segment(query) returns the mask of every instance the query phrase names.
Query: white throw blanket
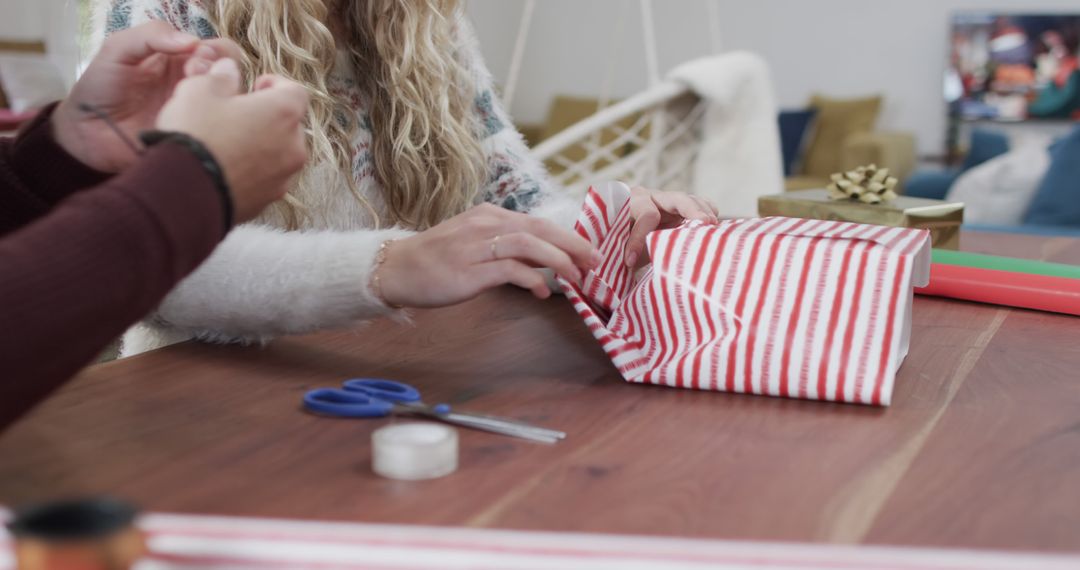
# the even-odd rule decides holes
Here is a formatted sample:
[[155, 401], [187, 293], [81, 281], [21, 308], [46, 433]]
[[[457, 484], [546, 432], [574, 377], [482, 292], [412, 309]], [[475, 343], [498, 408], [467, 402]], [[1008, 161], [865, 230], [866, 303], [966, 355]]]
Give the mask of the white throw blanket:
[[709, 199], [720, 207], [722, 216], [751, 217], [757, 215], [757, 199], [761, 196], [783, 192], [782, 165], [775, 98], [768, 66], [759, 56], [745, 52], [734, 52], [690, 61], [677, 67], [669, 74], [669, 78], [686, 84], [700, 97], [710, 102], [704, 117], [703, 143], [695, 163], [693, 193]]

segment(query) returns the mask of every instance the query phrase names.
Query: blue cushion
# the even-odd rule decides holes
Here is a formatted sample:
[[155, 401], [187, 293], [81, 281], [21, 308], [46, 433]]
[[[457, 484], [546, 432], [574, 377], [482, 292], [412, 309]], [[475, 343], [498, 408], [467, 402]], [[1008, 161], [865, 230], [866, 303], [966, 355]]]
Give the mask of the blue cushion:
[[807, 133], [808, 128], [816, 113], [815, 108], [805, 110], [796, 110], [780, 111], [778, 118], [784, 173], [785, 177], [793, 175], [795, 167], [800, 157], [803, 146], [803, 141]]
[[1025, 224], [1031, 224], [1057, 226], [1080, 226], [1080, 127], [1077, 127], [1051, 150], [1051, 163], [1031, 202], [1023, 220]]
[[937, 199], [944, 199], [950, 187], [962, 173], [956, 169], [948, 170], [923, 170], [913, 173], [903, 184], [903, 191], [904, 195], [922, 198]]
[[971, 137], [970, 150], [961, 167], [961, 171], [966, 171], [1009, 151], [1009, 140], [1007, 135], [999, 131], [975, 128], [972, 132]]

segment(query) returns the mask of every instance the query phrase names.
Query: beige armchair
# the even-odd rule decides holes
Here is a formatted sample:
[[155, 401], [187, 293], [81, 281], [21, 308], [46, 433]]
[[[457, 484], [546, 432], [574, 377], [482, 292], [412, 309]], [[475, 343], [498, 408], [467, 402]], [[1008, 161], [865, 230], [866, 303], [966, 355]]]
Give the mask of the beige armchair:
[[[901, 191], [905, 180], [914, 170], [916, 165], [916, 151], [914, 134], [905, 132], [869, 132], [849, 135], [842, 144], [841, 153], [842, 167], [838, 170], [844, 170], [871, 163], [887, 167], [900, 181]], [[787, 191], [825, 187], [829, 181], [829, 176], [834, 172], [805, 172], [801, 174], [785, 179], [785, 187]]]
[[888, 168], [900, 181], [900, 187], [915, 168], [916, 155], [914, 135], [908, 133], [878, 132], [875, 127], [884, 101], [882, 96], [842, 99], [833, 98], [817, 94], [812, 97], [808, 106], [816, 111], [798, 175], [790, 177], [785, 181], [786, 190], [795, 190], [826, 187], [832, 174], [852, 169], [861, 165], [873, 164]]

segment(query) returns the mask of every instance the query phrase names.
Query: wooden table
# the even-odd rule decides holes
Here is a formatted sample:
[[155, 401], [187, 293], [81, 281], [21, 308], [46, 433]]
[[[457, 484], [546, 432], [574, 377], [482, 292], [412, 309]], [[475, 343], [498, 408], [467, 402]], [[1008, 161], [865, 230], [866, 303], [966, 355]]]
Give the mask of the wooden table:
[[[704, 537], [1080, 551], [1080, 318], [928, 298], [916, 299], [911, 350], [897, 380], [893, 406], [888, 409], [626, 385], [565, 301], [536, 302], [524, 292], [503, 289], [461, 306], [417, 314], [414, 327], [380, 321], [360, 330], [277, 340], [263, 349], [186, 344], [91, 368], [0, 437], [0, 505], [80, 493], [107, 492], [127, 497], [157, 511]], [[417, 384], [430, 398], [486, 412], [510, 415], [569, 431], [569, 440], [552, 447], [463, 429], [460, 471], [440, 480], [410, 483], [379, 479], [369, 471], [369, 434], [389, 420], [337, 420], [311, 416], [298, 409], [303, 391], [359, 375], [392, 377]], [[968, 234], [967, 249], [1080, 263], [1080, 240]]]

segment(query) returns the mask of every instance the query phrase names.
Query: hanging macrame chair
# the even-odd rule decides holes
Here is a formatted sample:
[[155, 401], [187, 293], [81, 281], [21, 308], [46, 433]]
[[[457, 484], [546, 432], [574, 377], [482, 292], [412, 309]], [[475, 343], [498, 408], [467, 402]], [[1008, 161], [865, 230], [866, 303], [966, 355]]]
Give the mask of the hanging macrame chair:
[[[575, 194], [582, 194], [589, 184], [607, 180], [620, 180], [629, 184], [689, 192], [692, 187], [692, 165], [700, 145], [701, 125], [706, 105], [683, 84], [660, 79], [652, 0], [638, 0], [642, 23], [642, 37], [645, 48], [645, 67], [648, 85], [644, 90], [617, 103], [611, 105], [611, 91], [619, 56], [617, 43], [613, 42], [606, 75], [601, 88], [597, 112], [538, 144], [533, 150], [534, 154], [548, 165], [553, 181]], [[511, 110], [537, 0], [525, 0], [516, 40], [503, 92], [504, 107]], [[703, 0], [713, 54], [720, 52], [719, 9], [716, 0]], [[615, 36], [619, 36], [625, 20], [625, 9], [618, 13], [615, 22]], [[634, 0], [623, 0], [624, 8]]]

